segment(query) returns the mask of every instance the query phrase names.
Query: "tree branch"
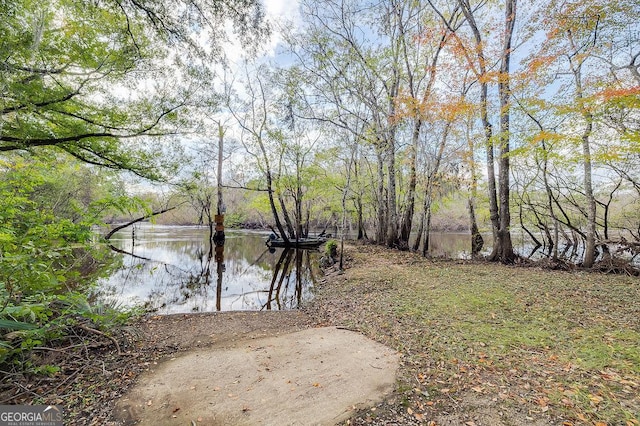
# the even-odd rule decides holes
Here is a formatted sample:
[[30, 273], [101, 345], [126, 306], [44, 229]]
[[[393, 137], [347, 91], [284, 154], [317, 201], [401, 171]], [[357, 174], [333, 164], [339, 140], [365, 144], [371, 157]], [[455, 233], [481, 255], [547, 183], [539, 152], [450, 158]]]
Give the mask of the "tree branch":
[[167, 212], [173, 210], [186, 203], [186, 201], [170, 207], [144, 215], [122, 225], [113, 228], [110, 232], [105, 235], [105, 239], [108, 240], [118, 231], [136, 223], [143, 221], [150, 218]]

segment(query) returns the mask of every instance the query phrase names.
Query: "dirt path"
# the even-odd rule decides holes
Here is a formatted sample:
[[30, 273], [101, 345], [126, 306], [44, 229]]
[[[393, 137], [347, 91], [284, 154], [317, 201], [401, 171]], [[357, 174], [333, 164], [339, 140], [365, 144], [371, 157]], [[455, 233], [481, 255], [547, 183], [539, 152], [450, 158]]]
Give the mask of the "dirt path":
[[[393, 390], [400, 356], [388, 348], [357, 333], [332, 327], [313, 328], [277, 336], [234, 340], [226, 339], [217, 342], [208, 348], [192, 350], [159, 365], [142, 376], [135, 387], [116, 405], [116, 416], [126, 424], [157, 425], [192, 424], [201, 425], [333, 425], [350, 417], [354, 410], [373, 405]], [[221, 317], [236, 323], [239, 316], [226, 315]], [[181, 335], [199, 336], [193, 329]], [[202, 330], [202, 339], [212, 338]], [[248, 318], [261, 318], [260, 314]]]

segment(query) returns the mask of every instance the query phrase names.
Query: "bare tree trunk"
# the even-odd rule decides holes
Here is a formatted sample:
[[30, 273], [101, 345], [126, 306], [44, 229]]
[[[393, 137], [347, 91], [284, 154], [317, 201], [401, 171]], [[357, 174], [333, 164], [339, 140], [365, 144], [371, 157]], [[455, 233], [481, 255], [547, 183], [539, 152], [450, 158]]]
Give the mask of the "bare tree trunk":
[[310, 228], [310, 220], [311, 206], [309, 201], [307, 201], [306, 217], [304, 230], [303, 233], [303, 237], [305, 237], [305, 238], [309, 236]]
[[394, 247], [397, 243], [397, 235], [398, 229], [396, 197], [396, 190], [395, 155], [395, 144], [393, 140], [388, 141], [388, 150], [387, 154], [388, 162], [388, 180], [387, 203], [387, 220], [386, 243], [387, 247]]
[[281, 237], [285, 243], [289, 244], [289, 239], [281, 222], [279, 216], [276, 206], [273, 194], [271, 173], [267, 169], [266, 175], [268, 195], [269, 200], [272, 213], [276, 226]]
[[[587, 228], [584, 234], [585, 244], [585, 248], [582, 265], [588, 268], [593, 266], [596, 256], [596, 247], [595, 243], [596, 235], [596, 215], [597, 211], [596, 203], [593, 191], [592, 178], [592, 161], [590, 143], [590, 138], [593, 131], [593, 115], [584, 104], [584, 94], [582, 84], [582, 65], [584, 58], [579, 55], [571, 55], [569, 59], [576, 87], [576, 101], [580, 105], [582, 118], [585, 122], [585, 127], [581, 136], [583, 163], [583, 179], [584, 189], [587, 206]], [[576, 47], [571, 32], [568, 32], [568, 39], [574, 51], [578, 53], [580, 49]]]
[[[262, 153], [265, 164], [265, 174], [267, 186], [268, 195], [271, 209], [274, 219], [276, 226], [281, 237], [285, 243], [289, 244], [289, 239], [280, 219], [275, 202], [274, 196], [273, 181], [270, 165], [268, 159], [267, 153], [261, 138], [258, 137], [257, 140]], [[280, 201], [282, 205], [282, 200], [280, 200]], [[286, 215], [286, 210], [284, 212]]]
[[387, 198], [387, 221], [386, 244], [389, 247], [397, 246], [398, 234], [398, 223], [396, 191], [396, 175], [395, 154], [396, 124], [392, 122], [395, 118], [395, 106], [399, 83], [398, 71], [394, 68], [394, 81], [390, 93], [388, 119], [388, 127], [386, 140], [387, 146], [388, 189]]
[[476, 163], [473, 158], [475, 149], [473, 138], [469, 135], [467, 135], [467, 139], [470, 156], [470, 168], [471, 176], [470, 193], [467, 202], [467, 206], [469, 215], [471, 240], [471, 251], [472, 257], [476, 257], [481, 251], [484, 245], [484, 240], [479, 230], [477, 222], [477, 218], [475, 213], [478, 190], [478, 175]]
[[478, 77], [480, 85], [480, 115], [482, 125], [484, 130], [486, 151], [487, 171], [487, 181], [488, 197], [493, 237], [493, 251], [489, 258], [493, 258], [497, 252], [499, 243], [499, 233], [500, 225], [498, 204], [497, 197], [494, 157], [493, 130], [492, 126], [489, 120], [488, 103], [488, 83], [486, 77], [487, 72], [484, 52], [482, 36], [474, 17], [473, 12], [468, 2], [463, 0], [458, 0], [458, 4], [471, 28], [474, 37], [479, 73]]
[[217, 207], [217, 214], [220, 215], [224, 214], [225, 209], [224, 206], [222, 188], [222, 169], [223, 157], [224, 131], [222, 124], [218, 123], [219, 138], [218, 151], [217, 176], [217, 190], [218, 194]]
[[385, 240], [386, 223], [387, 221], [386, 207], [384, 189], [384, 164], [378, 147], [376, 150], [378, 163], [378, 174], [377, 201], [378, 209], [376, 235], [376, 243], [380, 244], [384, 244]]
[[285, 203], [283, 197], [278, 193], [278, 199], [282, 214], [284, 220], [290, 237], [290, 238], [296, 239], [296, 233]]
[[585, 244], [585, 251], [583, 261], [583, 266], [589, 268], [593, 266], [596, 256], [596, 203], [593, 191], [592, 180], [592, 167], [590, 147], [590, 137], [593, 125], [593, 118], [590, 112], [584, 111], [583, 115], [587, 123], [582, 136], [582, 146], [584, 162], [584, 186], [587, 205], [587, 224]]
[[447, 122], [440, 141], [433, 168], [430, 172], [427, 181], [425, 192], [424, 209], [424, 213], [422, 225], [422, 236], [423, 244], [422, 255], [427, 256], [429, 252], [429, 248], [430, 238], [429, 238], [431, 218], [431, 212], [434, 188], [437, 178], [439, 172], [439, 168], [450, 129], [451, 125], [451, 121]]
[[349, 161], [347, 165], [346, 174], [347, 176], [345, 188], [343, 189], [342, 200], [341, 199], [342, 213], [340, 243], [339, 268], [342, 271], [344, 268], [344, 248], [345, 232], [347, 217], [347, 210], [346, 206], [348, 195], [350, 189], [352, 174], [352, 165], [354, 161], [355, 153], [355, 149], [351, 151], [351, 155]]
[[413, 244], [412, 251], [416, 252], [419, 250], [422, 238], [423, 231], [424, 227], [425, 217], [426, 215], [424, 210], [424, 208], [420, 218], [420, 223], [417, 230], [416, 235], [416, 239]]
[[302, 192], [299, 186], [295, 200], [294, 198], [295, 204], [295, 217], [296, 235], [295, 233], [296, 239], [303, 238], [303, 226], [302, 203]]
[[491, 258], [506, 263], [511, 263], [515, 258], [512, 243], [510, 229], [510, 115], [510, 100], [511, 96], [510, 85], [510, 69], [511, 45], [516, 16], [516, 0], [507, 0], [505, 7], [505, 30], [501, 65], [499, 82], [498, 86], [500, 101], [500, 148], [499, 171], [499, 216], [498, 243], [494, 248]]
[[432, 196], [430, 192], [425, 198], [424, 209], [425, 207], [425, 213], [423, 226], [422, 233], [423, 246], [422, 251], [422, 256], [426, 257], [429, 255], [430, 243], [430, 232], [431, 216], [432, 200]]
[[224, 214], [226, 209], [224, 205], [222, 187], [222, 172], [223, 158], [224, 136], [225, 133], [221, 123], [218, 123], [218, 150], [217, 173], [217, 214], [215, 215], [216, 223], [216, 230], [214, 235], [213, 228], [213, 222], [211, 219], [211, 212], [208, 213], [210, 232], [210, 243], [213, 244], [214, 242], [218, 245], [223, 245], [225, 240], [224, 225]]
[[468, 198], [468, 209], [470, 221], [471, 241], [471, 251], [472, 257], [476, 257], [481, 251], [484, 244], [484, 240], [478, 228], [477, 221], [475, 213], [475, 198], [473, 195]]
[[[364, 223], [364, 218], [362, 196], [360, 189], [359, 188], [355, 195], [354, 200], [354, 205], [356, 210], [357, 220], [357, 239], [360, 240], [366, 238], [366, 233]], [[355, 148], [355, 156], [353, 165], [354, 169], [354, 177], [357, 185], [360, 187], [359, 183], [359, 161], [358, 146], [356, 143]]]
[[409, 161], [410, 165], [408, 186], [406, 198], [406, 204], [404, 214], [402, 219], [399, 238], [402, 244], [408, 246], [412, 226], [415, 207], [415, 193], [417, 182], [417, 169], [416, 165], [417, 161], [417, 153], [420, 131], [422, 124], [422, 120], [416, 117], [414, 124], [412, 136], [412, 141], [409, 156]]
[[355, 199], [355, 203], [357, 218], [357, 239], [360, 240], [366, 238], [366, 233], [364, 225], [363, 212], [363, 207], [362, 198], [359, 194]]

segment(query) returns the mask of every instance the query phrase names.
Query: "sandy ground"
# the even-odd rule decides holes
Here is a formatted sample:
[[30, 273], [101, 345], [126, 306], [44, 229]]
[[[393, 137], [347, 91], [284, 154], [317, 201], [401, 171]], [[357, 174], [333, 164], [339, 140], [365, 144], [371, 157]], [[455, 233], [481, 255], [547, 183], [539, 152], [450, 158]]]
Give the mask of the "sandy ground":
[[[264, 328], [263, 338], [257, 333], [245, 334], [239, 330], [232, 338], [216, 339], [211, 330], [189, 330], [189, 336], [200, 335], [199, 343], [207, 339], [208, 347], [183, 352], [168, 360], [150, 368], [117, 404], [115, 417], [127, 424], [156, 425], [333, 425], [349, 418], [354, 410], [373, 405], [394, 389], [400, 355], [390, 349], [358, 333], [333, 327], [323, 327], [272, 335]], [[260, 314], [247, 314], [247, 322], [260, 322]]]

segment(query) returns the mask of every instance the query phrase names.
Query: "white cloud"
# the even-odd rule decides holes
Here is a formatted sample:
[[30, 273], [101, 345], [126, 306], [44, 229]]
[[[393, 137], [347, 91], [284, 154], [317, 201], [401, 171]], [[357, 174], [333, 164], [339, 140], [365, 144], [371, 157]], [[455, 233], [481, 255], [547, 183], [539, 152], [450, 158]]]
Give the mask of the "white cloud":
[[272, 19], [278, 19], [282, 18], [289, 19], [295, 21], [299, 18], [299, 5], [297, 0], [265, 0], [264, 2], [267, 18]]
[[272, 24], [272, 35], [267, 48], [267, 55], [273, 56], [278, 46], [283, 40], [282, 34], [279, 32], [279, 28], [289, 28], [297, 26], [300, 21], [299, 4], [298, 0], [264, 0], [265, 11], [267, 20]]
[[[280, 32], [280, 28], [290, 28], [300, 22], [299, 5], [298, 0], [263, 0], [265, 15], [266, 20], [270, 23], [272, 30], [271, 37], [262, 47], [262, 52], [265, 57], [271, 57], [275, 56], [277, 48], [283, 41], [283, 37]], [[241, 63], [245, 53], [243, 47], [238, 38], [234, 36], [231, 22], [226, 22], [227, 31], [230, 36], [230, 40], [226, 43], [225, 52], [228, 60], [233, 64], [237, 64]]]

